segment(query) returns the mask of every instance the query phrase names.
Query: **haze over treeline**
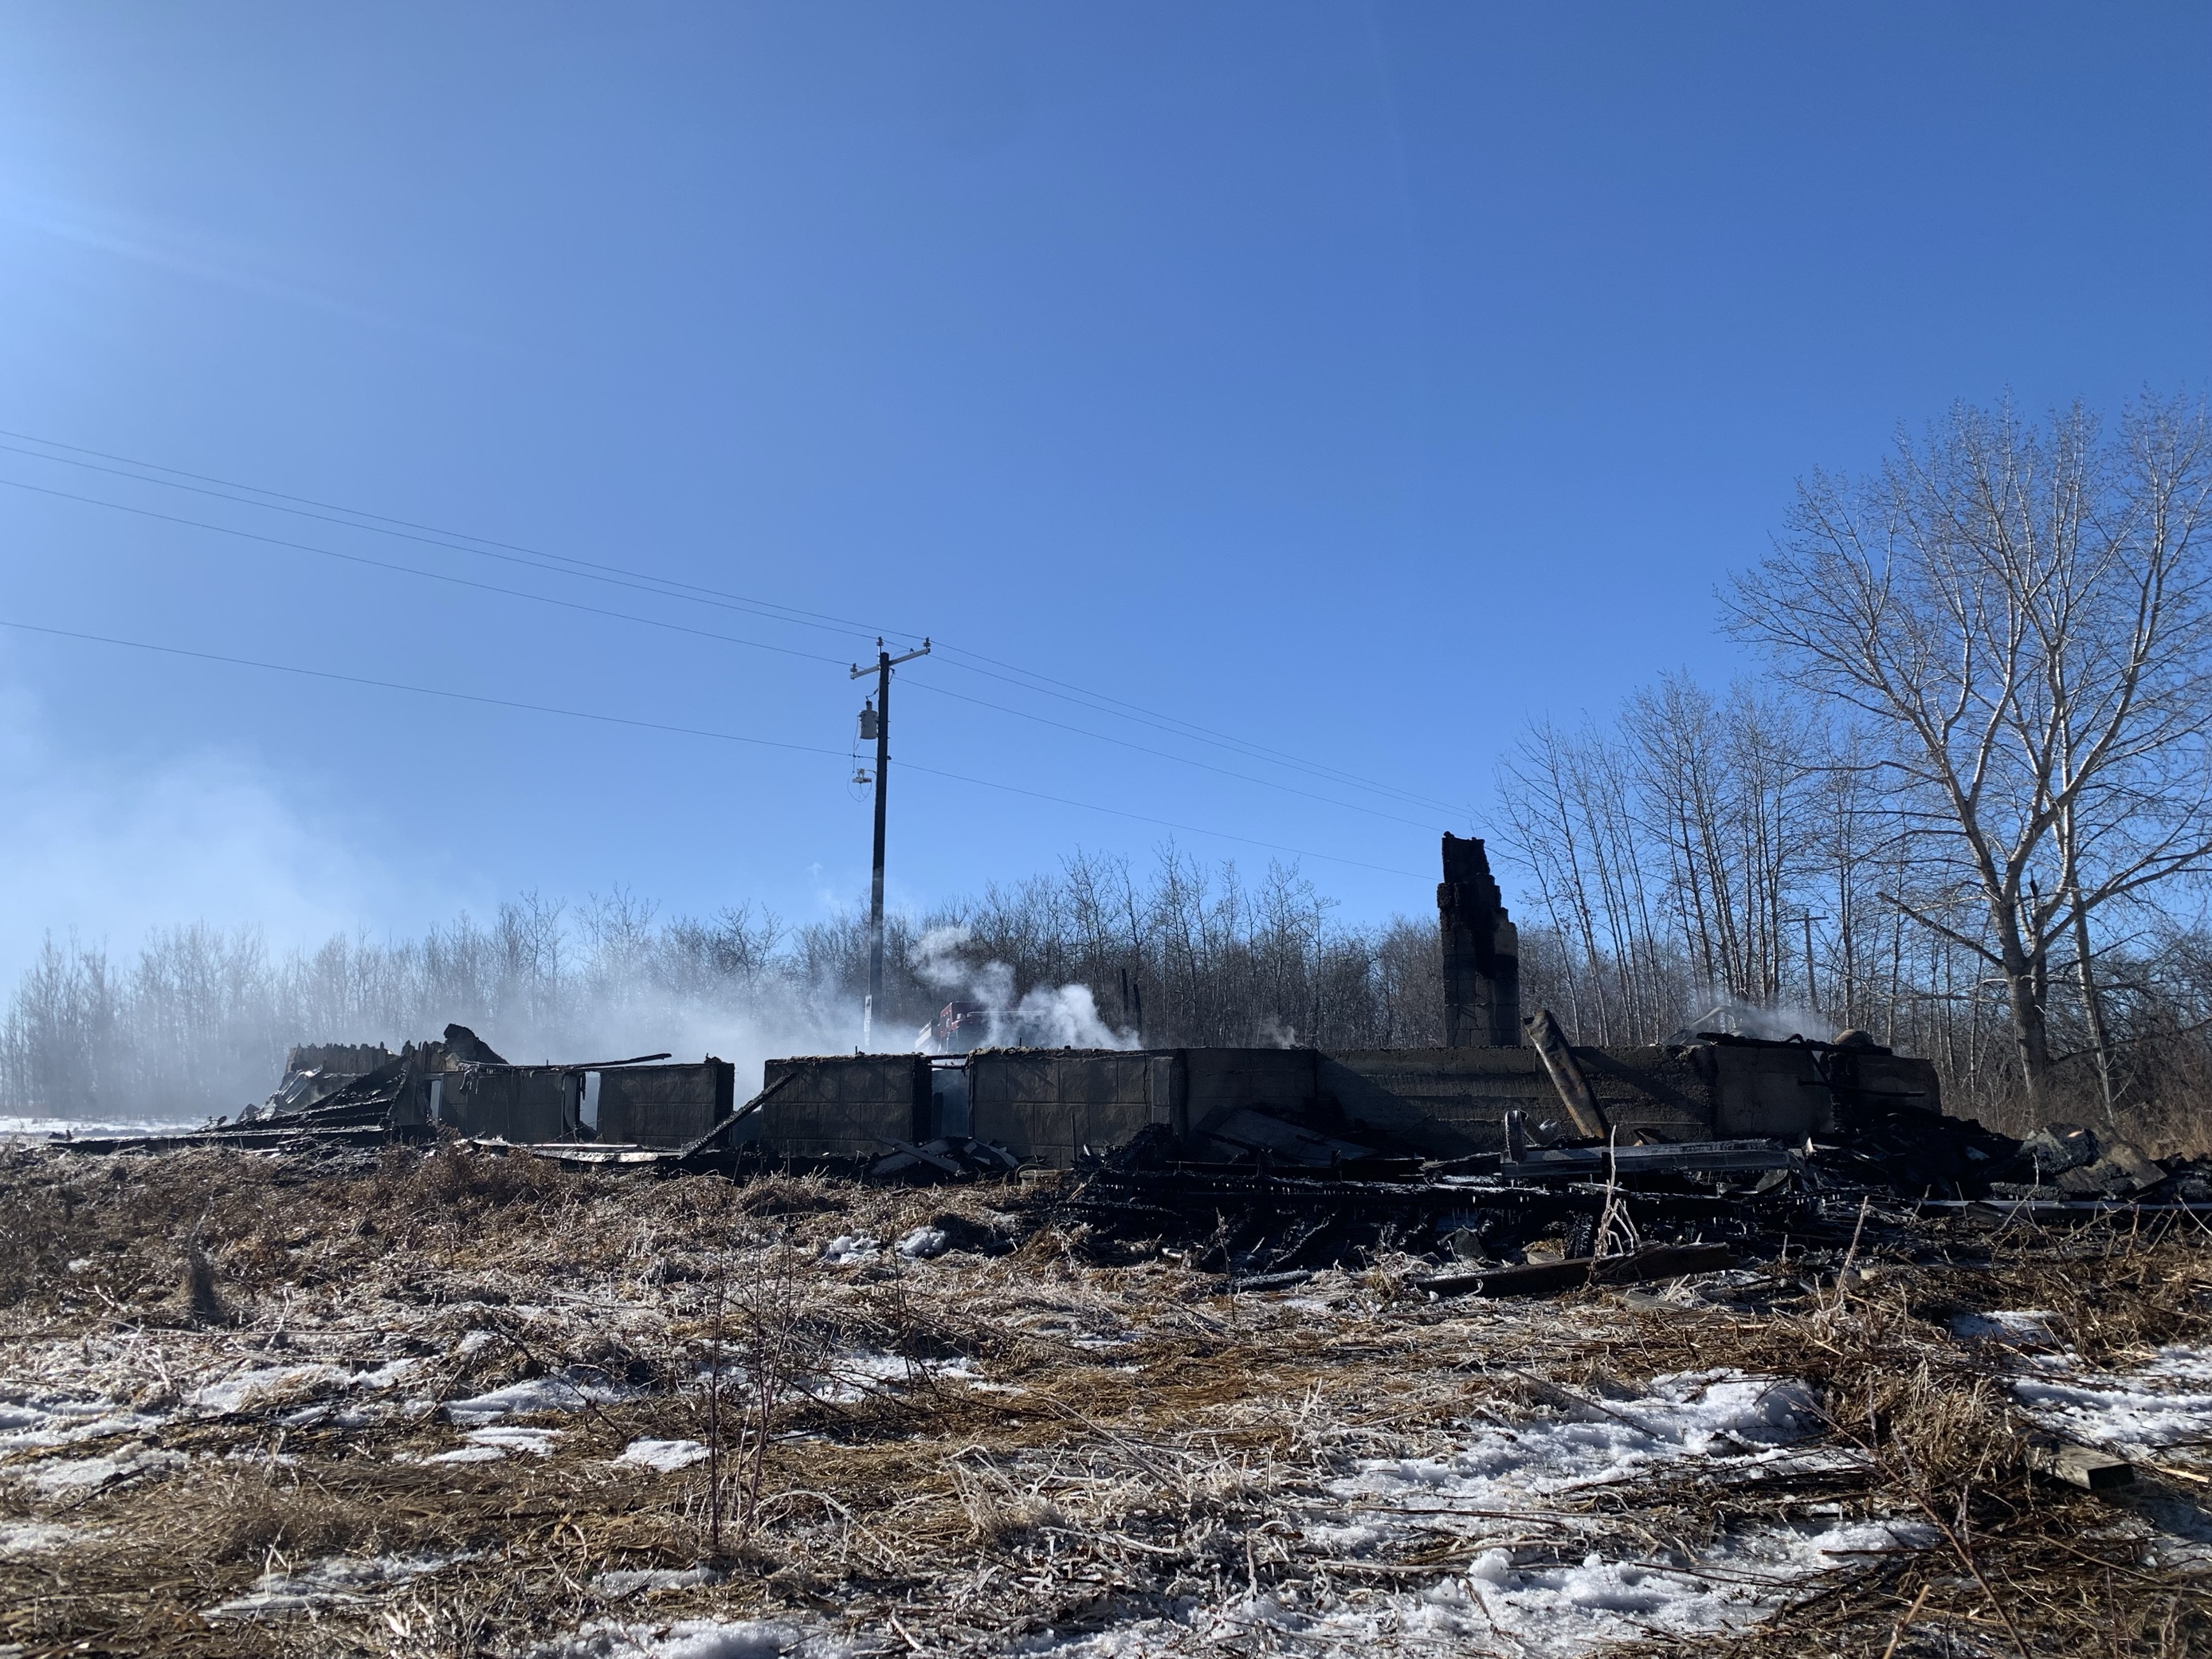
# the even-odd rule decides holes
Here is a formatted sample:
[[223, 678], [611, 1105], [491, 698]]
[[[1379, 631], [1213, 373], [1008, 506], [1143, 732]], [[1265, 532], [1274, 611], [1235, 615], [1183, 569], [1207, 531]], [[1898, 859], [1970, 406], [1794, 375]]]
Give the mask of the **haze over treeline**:
[[[79, 941], [52, 941], [15, 988], [0, 1037], [0, 1096], [10, 1111], [72, 1116], [180, 1116], [235, 1109], [272, 1089], [287, 1046], [306, 1041], [388, 1042], [435, 1036], [449, 1020], [469, 1025], [511, 1059], [612, 1058], [666, 1048], [685, 1056], [711, 1049], [753, 1074], [769, 1054], [850, 1049], [860, 1041], [869, 951], [865, 915], [791, 927], [757, 908], [665, 918], [630, 893], [568, 905], [525, 896], [483, 923], [465, 916], [410, 941], [336, 937], [317, 949], [272, 951], [260, 933], [187, 927], [159, 931], [128, 961]], [[1230, 865], [1210, 869], [1170, 847], [1149, 872], [1077, 853], [1054, 872], [887, 923], [887, 989], [873, 1046], [902, 1048], [950, 999], [996, 1002], [1006, 1041], [1185, 1044], [1304, 1042], [1370, 1047], [1437, 1042], [1442, 1024], [1434, 921], [1343, 927], [1311, 882], [1278, 866], [1255, 884]]]
[[[1716, 688], [1686, 670], [1661, 677], [1608, 715], [1534, 721], [1498, 769], [1491, 848], [1521, 927], [1524, 1007], [1550, 1006], [1583, 1043], [1660, 1042], [1717, 1006], [1772, 1036], [1856, 1026], [1939, 1063], [1950, 1109], [2018, 1125], [2063, 1115], [2120, 1123], [2151, 1142], [2189, 1140], [2212, 1072], [2212, 936], [2202, 912], [2212, 830], [2212, 581], [2200, 532], [2212, 495], [2212, 437], [2203, 407], [2148, 397], [2107, 421], [2078, 406], [2036, 421], [2010, 408], [1956, 410], [1861, 479], [1815, 473], [1801, 487], [1770, 555], [1721, 593], [1724, 625], [1765, 652], [1768, 671]], [[858, 1041], [868, 942], [858, 915], [791, 927], [755, 908], [670, 918], [621, 890], [571, 906], [530, 896], [402, 942], [337, 938], [318, 949], [272, 952], [257, 933], [159, 931], [127, 962], [78, 942], [52, 942], [13, 992], [0, 1041], [0, 1102], [21, 1115], [176, 1118], [232, 1109], [268, 1091], [292, 1042], [421, 1038], [459, 1020], [516, 1060], [716, 1051], [752, 1075], [769, 1054], [848, 1049]], [[1278, 865], [1256, 879], [1169, 846], [1149, 869], [1078, 852], [1051, 872], [890, 921], [886, 1000], [872, 1043], [894, 1048], [951, 997], [991, 1003], [996, 1040], [1060, 1043], [1430, 1045], [1441, 1040], [1439, 940], [1430, 913], [1350, 926], [1308, 877]]]

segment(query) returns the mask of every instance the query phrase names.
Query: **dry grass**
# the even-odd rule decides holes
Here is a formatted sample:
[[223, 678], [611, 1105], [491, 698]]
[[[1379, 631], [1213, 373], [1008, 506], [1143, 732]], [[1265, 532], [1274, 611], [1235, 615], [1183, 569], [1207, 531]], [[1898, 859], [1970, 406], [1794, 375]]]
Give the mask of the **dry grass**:
[[[72, 1459], [141, 1445], [176, 1457], [106, 1487], [45, 1498], [8, 1480], [64, 1453], [0, 1452], [0, 1512], [86, 1528], [82, 1542], [0, 1559], [0, 1638], [34, 1655], [82, 1650], [173, 1655], [520, 1653], [595, 1618], [781, 1617], [939, 1652], [1227, 1607], [1261, 1589], [1313, 1604], [1376, 1607], [1502, 1540], [1529, 1563], [1699, 1550], [1745, 1530], [1832, 1512], [1926, 1521], [1939, 1544], [1832, 1574], [1727, 1644], [1751, 1653], [2190, 1653], [2206, 1644], [2204, 1595], [2192, 1569], [2145, 1554], [2150, 1527], [2195, 1524], [2186, 1480], [2118, 1504], [2039, 1483], [2019, 1467], [2004, 1352], [1950, 1334], [1960, 1312], [2038, 1307], [2087, 1362], [2125, 1366], [2156, 1344], [2212, 1339], [2207, 1257], [2189, 1237], [1899, 1234], [1860, 1253], [1871, 1274], [1839, 1291], [1832, 1258], [1793, 1261], [1731, 1297], [1652, 1310], [1603, 1291], [1538, 1305], [1422, 1304], [1397, 1291], [1403, 1263], [1322, 1277], [1294, 1297], [1217, 1297], [1175, 1263], [1132, 1250], [1104, 1266], [1035, 1188], [872, 1188], [816, 1176], [629, 1182], [447, 1147], [338, 1170], [210, 1153], [112, 1160], [20, 1155], [0, 1179], [0, 1221], [34, 1247], [0, 1268], [0, 1378], [20, 1395], [100, 1395], [162, 1419], [67, 1449]], [[1721, 1483], [1690, 1460], [1634, 1487], [1565, 1493], [1522, 1522], [1440, 1516], [1370, 1559], [1317, 1539], [1334, 1482], [1365, 1460], [1445, 1455], [1474, 1431], [1635, 1398], [1656, 1375], [1720, 1366], [1807, 1381], [1827, 1418], [1830, 1466]], [[549, 1455], [442, 1463], [465, 1429], [398, 1401], [449, 1402], [547, 1376], [591, 1382], [605, 1395], [581, 1409], [516, 1419], [559, 1431]], [[316, 1615], [211, 1626], [204, 1611], [316, 1559], [425, 1553], [460, 1559]], [[709, 1400], [702, 1364], [759, 1369], [793, 1375], [868, 1355], [838, 1386]], [[972, 1247], [926, 1264], [881, 1252], [842, 1267], [817, 1256], [840, 1234], [893, 1241], [928, 1223]], [[714, 1413], [727, 1466], [659, 1473], [615, 1459], [635, 1439], [708, 1439]], [[721, 1579], [628, 1595], [593, 1586], [605, 1571], [689, 1568], [710, 1554], [721, 1515]], [[176, 1297], [182, 1252], [197, 1231], [225, 1319], [196, 1323]], [[276, 1379], [228, 1412], [186, 1402], [243, 1368]], [[410, 1359], [404, 1382], [378, 1392], [286, 1369], [362, 1370]]]

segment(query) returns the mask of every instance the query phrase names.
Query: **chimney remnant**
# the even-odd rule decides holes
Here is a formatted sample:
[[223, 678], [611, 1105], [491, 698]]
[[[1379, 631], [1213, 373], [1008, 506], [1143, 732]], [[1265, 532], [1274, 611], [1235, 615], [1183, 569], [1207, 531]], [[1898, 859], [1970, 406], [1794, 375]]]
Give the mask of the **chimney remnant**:
[[1517, 932], [1509, 917], [1480, 838], [1461, 838], [1446, 832], [1443, 838], [1443, 881], [1437, 890], [1443, 951], [1444, 1039], [1446, 1047], [1519, 1046], [1522, 1037], [1519, 1004]]

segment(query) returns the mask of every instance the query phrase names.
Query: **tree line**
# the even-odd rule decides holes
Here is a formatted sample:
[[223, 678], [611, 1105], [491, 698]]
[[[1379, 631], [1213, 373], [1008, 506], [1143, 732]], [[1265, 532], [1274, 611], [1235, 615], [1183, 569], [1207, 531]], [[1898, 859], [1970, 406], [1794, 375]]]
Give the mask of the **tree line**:
[[[2041, 419], [1960, 406], [1862, 478], [1815, 473], [1801, 484], [1768, 556], [1723, 586], [1723, 625], [1765, 654], [1765, 672], [1716, 689], [1686, 672], [1662, 677], [1605, 717], [1533, 723], [1498, 768], [1492, 845], [1521, 921], [1524, 1006], [1549, 1006], [1583, 1043], [1660, 1042], [1708, 1018], [1774, 1036], [1855, 1027], [1938, 1062], [1953, 1109], [2018, 1127], [2062, 1115], [2121, 1124], [2166, 1146], [2191, 1141], [2212, 1064], [2212, 939], [2200, 911], [2212, 836], [2212, 622], [2203, 529], [2212, 489], [2212, 439], [2202, 406], [2146, 398], [2108, 423], [2078, 405]], [[228, 1111], [269, 1090], [290, 1043], [427, 1036], [458, 1019], [516, 1059], [715, 1049], [751, 1072], [770, 1053], [842, 1051], [857, 1042], [868, 943], [858, 915], [793, 927], [754, 908], [669, 918], [624, 890], [571, 908], [530, 897], [398, 943], [344, 938], [277, 955], [257, 935], [185, 927], [156, 933], [126, 963], [77, 941], [51, 942], [14, 991], [0, 1034], [0, 1108], [77, 1116]], [[993, 1002], [1002, 1041], [1419, 1047], [1441, 1040], [1441, 963], [1432, 915], [1352, 927], [1297, 869], [1205, 866], [1170, 845], [1149, 868], [1079, 853], [1051, 873], [890, 921], [883, 1048], [956, 996]]]
[[2146, 398], [2108, 424], [2080, 405], [2033, 421], [2011, 408], [1958, 408], [1863, 478], [1816, 473], [1802, 483], [1769, 556], [1722, 588], [1723, 625], [1765, 653], [1768, 673], [1716, 693], [1679, 674], [1633, 696], [1611, 720], [1533, 726], [1499, 770], [1498, 801], [1506, 838], [1537, 907], [1561, 1011], [1586, 1041], [1651, 1041], [1688, 1000], [1740, 1004], [1754, 1025], [1848, 1024], [1937, 1059], [1952, 1098], [1998, 1119], [2194, 1117], [2206, 1073], [2196, 1038], [2212, 1013], [2201, 905], [2212, 839], [2212, 624], [2203, 528], [2212, 490], [2212, 440], [2203, 406]]
[[[14, 990], [0, 1033], [0, 1113], [77, 1118], [185, 1120], [236, 1110], [274, 1089], [288, 1047], [307, 1042], [398, 1042], [436, 1036], [449, 1020], [470, 1026], [511, 1060], [619, 1058], [646, 1052], [719, 1053], [751, 1078], [771, 1054], [849, 1051], [860, 1042], [869, 945], [863, 913], [792, 927], [758, 908], [663, 917], [633, 893], [620, 890], [572, 907], [527, 895], [481, 923], [465, 915], [410, 941], [336, 936], [316, 949], [273, 952], [260, 933], [190, 926], [159, 931], [121, 963], [96, 944], [51, 939]], [[1171, 845], [1144, 872], [1126, 860], [1076, 854], [1054, 872], [887, 921], [885, 1005], [871, 1046], [902, 1048], [950, 1000], [997, 1001], [1000, 1042], [1398, 1047], [1441, 1040], [1441, 967], [1433, 920], [1346, 927], [1309, 878], [1278, 865], [1251, 882], [1232, 864], [1207, 867]]]

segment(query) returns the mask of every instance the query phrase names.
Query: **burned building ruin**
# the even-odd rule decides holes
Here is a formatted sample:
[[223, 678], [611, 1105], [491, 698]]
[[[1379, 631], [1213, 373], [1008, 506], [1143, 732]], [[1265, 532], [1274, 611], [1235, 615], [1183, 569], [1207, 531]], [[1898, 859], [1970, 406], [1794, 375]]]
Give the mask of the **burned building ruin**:
[[981, 1142], [1029, 1163], [1066, 1169], [1149, 1134], [1196, 1162], [1339, 1166], [1374, 1160], [1452, 1159], [1503, 1151], [1516, 1122], [1543, 1138], [1667, 1141], [1759, 1137], [1796, 1144], [1866, 1112], [1941, 1112], [1935, 1067], [1865, 1041], [1765, 1042], [1714, 1030], [1679, 1043], [1592, 1048], [1566, 1043], [1547, 1011], [1522, 1018], [1517, 935], [1480, 840], [1445, 835], [1437, 894], [1446, 1042], [1440, 1048], [1338, 1052], [1302, 1048], [1184, 1048], [1123, 1050], [985, 1048], [955, 1054], [801, 1057], [769, 1060], [750, 1110], [725, 1133], [766, 1157], [809, 1163], [855, 1163]]
[[661, 1054], [600, 1061], [515, 1065], [461, 1025], [395, 1054], [376, 1045], [296, 1048], [267, 1106], [203, 1132], [240, 1146], [276, 1145], [302, 1132], [362, 1139], [441, 1137], [556, 1152], [590, 1161], [739, 1159], [785, 1164], [965, 1174], [1032, 1166], [1069, 1170], [1132, 1146], [1193, 1164], [1354, 1170], [1492, 1157], [1525, 1144], [1628, 1146], [1753, 1139], [1791, 1146], [1893, 1118], [1940, 1119], [1937, 1075], [1929, 1062], [1897, 1055], [1863, 1036], [1774, 1042], [1704, 1030], [1668, 1043], [1602, 1048], [1570, 1044], [1547, 1009], [1521, 1016], [1517, 936], [1480, 840], [1444, 835], [1437, 898], [1444, 1044], [1426, 1049], [1325, 1050], [1310, 1047], [1060, 1048], [972, 1047], [987, 1025], [977, 1006], [951, 1003], [932, 1024], [939, 1052], [797, 1056], [767, 1060], [758, 1091], [738, 1106], [734, 1066], [714, 1057], [683, 1065]]

